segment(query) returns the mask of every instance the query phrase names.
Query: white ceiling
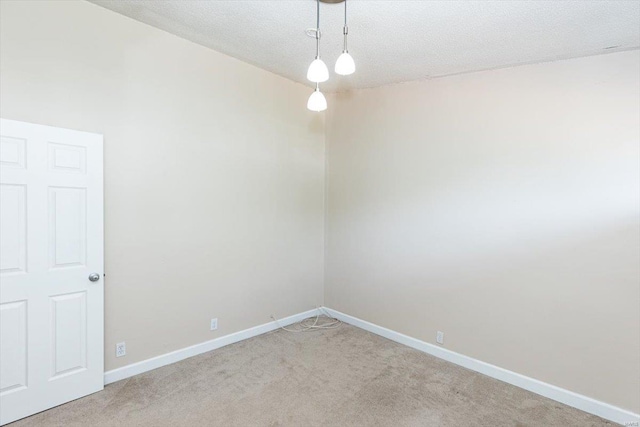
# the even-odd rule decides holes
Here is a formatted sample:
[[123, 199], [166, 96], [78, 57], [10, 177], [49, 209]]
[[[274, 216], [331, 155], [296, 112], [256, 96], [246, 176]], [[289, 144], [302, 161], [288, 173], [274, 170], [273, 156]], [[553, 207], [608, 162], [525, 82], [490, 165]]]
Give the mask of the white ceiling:
[[[353, 76], [343, 77], [333, 74], [333, 64], [341, 52], [344, 4], [321, 4], [322, 56], [332, 72], [330, 80], [321, 89], [331, 91], [370, 87], [413, 80], [521, 64], [577, 57], [640, 47], [640, 1], [479, 1], [349, 0], [349, 49], [356, 62], [357, 70]], [[315, 40], [305, 35], [305, 29], [315, 27], [315, 0], [212, 0], [200, 1], [168, 0], [89, 0], [94, 3], [288, 78], [312, 86], [306, 79], [306, 68], [315, 55]]]

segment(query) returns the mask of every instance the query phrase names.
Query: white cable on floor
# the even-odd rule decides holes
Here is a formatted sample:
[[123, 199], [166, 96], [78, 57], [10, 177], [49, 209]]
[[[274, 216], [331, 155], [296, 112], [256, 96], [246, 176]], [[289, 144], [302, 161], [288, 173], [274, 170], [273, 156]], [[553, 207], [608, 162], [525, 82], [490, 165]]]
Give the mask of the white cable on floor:
[[[293, 324], [293, 328], [288, 328], [281, 325], [276, 317], [272, 314], [271, 318], [275, 321], [279, 328], [288, 332], [305, 332], [329, 329], [335, 329], [341, 326], [343, 322], [330, 316], [323, 308], [319, 307], [318, 309], [318, 314], [314, 317], [308, 318]], [[319, 322], [320, 319], [328, 319], [328, 321]]]

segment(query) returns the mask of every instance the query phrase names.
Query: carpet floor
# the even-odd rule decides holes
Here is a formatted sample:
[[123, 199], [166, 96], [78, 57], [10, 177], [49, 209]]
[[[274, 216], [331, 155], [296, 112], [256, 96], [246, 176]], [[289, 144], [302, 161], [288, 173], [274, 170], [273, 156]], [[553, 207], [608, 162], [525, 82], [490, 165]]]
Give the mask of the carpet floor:
[[348, 325], [343, 325], [338, 329], [299, 333], [275, 331], [127, 379], [109, 385], [102, 391], [13, 423], [10, 427], [53, 426], [384, 426], [590, 426], [613, 425], [605, 420], [447, 362]]

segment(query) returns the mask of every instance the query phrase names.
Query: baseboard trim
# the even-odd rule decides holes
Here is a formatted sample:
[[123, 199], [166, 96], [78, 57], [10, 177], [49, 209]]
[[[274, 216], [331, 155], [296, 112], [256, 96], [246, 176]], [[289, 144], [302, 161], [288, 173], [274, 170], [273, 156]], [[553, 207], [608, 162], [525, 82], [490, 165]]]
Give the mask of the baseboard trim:
[[148, 359], [119, 368], [105, 372], [104, 377], [104, 384], [106, 385], [124, 379], [164, 366], [207, 352], [272, 331], [280, 326], [287, 326], [305, 319], [309, 317], [314, 316], [318, 313], [318, 309], [314, 309], [277, 320], [278, 322], [273, 321], [208, 341], [168, 353]]
[[640, 415], [632, 412], [544, 382], [499, 367], [408, 336], [323, 306], [323, 308], [328, 314], [344, 322], [407, 346], [488, 376], [532, 392], [605, 419], [623, 425], [637, 425], [640, 421]]

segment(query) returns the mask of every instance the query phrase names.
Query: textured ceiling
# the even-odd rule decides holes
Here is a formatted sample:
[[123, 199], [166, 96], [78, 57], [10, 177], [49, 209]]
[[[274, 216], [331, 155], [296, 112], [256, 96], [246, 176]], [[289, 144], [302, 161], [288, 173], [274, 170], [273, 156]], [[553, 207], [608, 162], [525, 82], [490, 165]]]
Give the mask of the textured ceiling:
[[[343, 4], [321, 4], [322, 56], [332, 72], [330, 80], [322, 85], [323, 90], [333, 91], [367, 87], [527, 63], [540, 62], [636, 48], [640, 47], [640, 1], [485, 1], [349, 0], [349, 49], [356, 62], [357, 70], [353, 76], [342, 77], [333, 73], [333, 66], [342, 48]], [[90, 0], [94, 3], [304, 84], [311, 85], [306, 79], [306, 69], [315, 55], [315, 40], [305, 35], [305, 29], [315, 26], [315, 0], [162, 0]]]

